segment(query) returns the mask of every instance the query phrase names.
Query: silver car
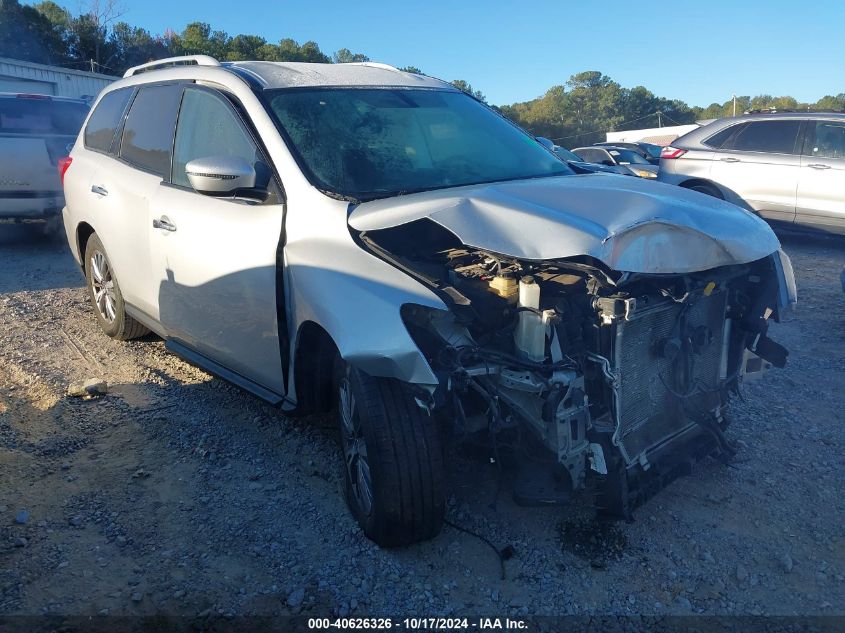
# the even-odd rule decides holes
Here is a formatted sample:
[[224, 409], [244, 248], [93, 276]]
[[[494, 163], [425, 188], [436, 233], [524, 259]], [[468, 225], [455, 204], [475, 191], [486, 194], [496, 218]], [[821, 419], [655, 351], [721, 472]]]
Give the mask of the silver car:
[[697, 457], [733, 452], [724, 432], [727, 398], [743, 379], [786, 361], [787, 352], [767, 336], [767, 325], [796, 300], [791, 266], [768, 225], [734, 206], [673, 187], [605, 174], [577, 175], [530, 136], [481, 102], [444, 82], [379, 64], [221, 63], [207, 57], [187, 57], [135, 67], [101, 94], [72, 152], [65, 176], [67, 239], [85, 275], [94, 313], [105, 334], [124, 341], [152, 331], [166, 340], [167, 349], [293, 414], [336, 411], [349, 508], [367, 536], [386, 547], [436, 536], [444, 519], [446, 444], [483, 437], [497, 466], [514, 470], [513, 493], [521, 503], [561, 503], [577, 491], [596, 490], [601, 511], [622, 517]]
[[606, 166], [618, 173], [637, 176], [642, 178], [653, 179], [657, 177], [658, 167], [650, 163], [638, 153], [630, 149], [613, 146], [609, 147], [589, 146], [572, 149], [572, 152], [586, 162]]
[[0, 219], [50, 218], [59, 215], [64, 204], [60, 179], [61, 161], [78, 135], [89, 109], [87, 104], [80, 100], [38, 94], [0, 93]]
[[754, 113], [715, 121], [677, 139], [662, 151], [659, 180], [695, 190], [733, 202], [771, 221], [813, 228], [833, 233], [845, 234], [845, 113], [780, 112], [776, 113]]

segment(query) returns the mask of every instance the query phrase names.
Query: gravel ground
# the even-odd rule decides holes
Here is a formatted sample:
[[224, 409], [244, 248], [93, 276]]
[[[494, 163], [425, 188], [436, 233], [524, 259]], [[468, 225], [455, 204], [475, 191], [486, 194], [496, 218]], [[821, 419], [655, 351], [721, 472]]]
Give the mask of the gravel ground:
[[[744, 387], [744, 399], [733, 402], [730, 436], [741, 448], [732, 466], [706, 460], [637, 511], [633, 524], [595, 525], [585, 509], [524, 509], [513, 504], [506, 488], [498, 497], [496, 471], [481, 457], [454, 451], [449, 458], [449, 520], [514, 550], [502, 580], [497, 555], [479, 539], [448, 526], [434, 541], [400, 550], [380, 550], [363, 536], [342, 503], [338, 451], [331, 419], [289, 420], [263, 403], [166, 353], [155, 336], [131, 343], [114, 342], [100, 333], [67, 246], [43, 240], [31, 226], [0, 226], [0, 615], [25, 614], [321, 615], [734, 614], [845, 614], [845, 471], [843, 413], [845, 383], [845, 298], [838, 281], [845, 262], [845, 241], [783, 237], [796, 270], [801, 304], [772, 335], [792, 351], [788, 366]], [[109, 394], [91, 401], [64, 396], [69, 383], [89, 377], [108, 380]]]

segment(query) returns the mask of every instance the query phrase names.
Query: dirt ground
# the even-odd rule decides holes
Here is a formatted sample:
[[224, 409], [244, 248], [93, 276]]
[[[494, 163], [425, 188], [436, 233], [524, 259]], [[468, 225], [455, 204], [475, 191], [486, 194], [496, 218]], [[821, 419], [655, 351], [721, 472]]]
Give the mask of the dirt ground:
[[[581, 509], [516, 507], [506, 487], [498, 496], [496, 471], [484, 458], [455, 451], [449, 459], [449, 521], [485, 536], [497, 546], [514, 548], [502, 580], [497, 555], [479, 539], [449, 526], [434, 541], [399, 550], [381, 550], [364, 538], [342, 503], [337, 445], [331, 420], [288, 420], [271, 407], [172, 356], [155, 336], [129, 343], [113, 342], [99, 331], [78, 272], [65, 244], [44, 240], [33, 226], [0, 225], [0, 615], [77, 614], [273, 615], [598, 614], [845, 614], [845, 413], [845, 297], [838, 280], [845, 263], [845, 240], [781, 237], [797, 271], [800, 305], [771, 335], [792, 351], [788, 366], [744, 387], [744, 399], [732, 403], [729, 436], [741, 449], [730, 467], [709, 459], [640, 508], [633, 523], [595, 526]], [[69, 382], [93, 377], [108, 380], [109, 395], [89, 401], [64, 396]]]

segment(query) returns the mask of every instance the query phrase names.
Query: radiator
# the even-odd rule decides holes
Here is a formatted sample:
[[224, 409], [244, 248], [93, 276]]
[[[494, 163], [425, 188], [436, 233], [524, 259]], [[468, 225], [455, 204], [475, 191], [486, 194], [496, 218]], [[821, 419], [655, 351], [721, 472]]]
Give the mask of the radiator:
[[[612, 364], [619, 381], [617, 403], [617, 426], [614, 438], [628, 464], [636, 462], [645, 451], [664, 442], [693, 424], [684, 413], [679, 399], [670, 392], [669, 386], [674, 385], [674, 363], [660, 353], [661, 343], [670, 338], [679, 336], [682, 327], [687, 334], [698, 327], [705, 340], [694, 355], [692, 382], [702, 391], [718, 389], [727, 298], [727, 292], [717, 292], [707, 297], [702, 296], [686, 307], [671, 300], [662, 301], [640, 308], [635, 307], [615, 321], [612, 342]], [[701, 405], [706, 398], [693, 396], [687, 399], [691, 406]]]

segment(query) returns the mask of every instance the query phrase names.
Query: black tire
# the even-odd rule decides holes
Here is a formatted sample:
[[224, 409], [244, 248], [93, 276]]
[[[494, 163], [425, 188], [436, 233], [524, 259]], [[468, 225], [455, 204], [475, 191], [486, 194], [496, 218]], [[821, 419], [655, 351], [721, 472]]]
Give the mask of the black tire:
[[104, 333], [113, 339], [128, 340], [148, 334], [149, 330], [125, 312], [125, 305], [120, 288], [103, 245], [96, 234], [92, 234], [87, 242], [84, 257], [84, 266], [88, 292], [97, 319]]
[[[345, 484], [345, 497], [351, 511], [367, 537], [382, 547], [401, 546], [433, 538], [441, 531], [445, 513], [444, 467], [440, 433], [435, 420], [417, 404], [407, 385], [397, 380], [373, 377], [338, 360], [335, 373]], [[369, 474], [370, 493], [368, 506], [366, 492], [362, 489], [361, 448], [365, 449], [363, 460]], [[352, 421], [352, 428], [346, 425], [344, 410]], [[351, 405], [344, 399], [350, 396], [352, 400]]]
[[724, 197], [721, 193], [716, 187], [702, 183], [698, 183], [687, 187], [689, 190], [695, 191], [720, 199], [724, 199]]

